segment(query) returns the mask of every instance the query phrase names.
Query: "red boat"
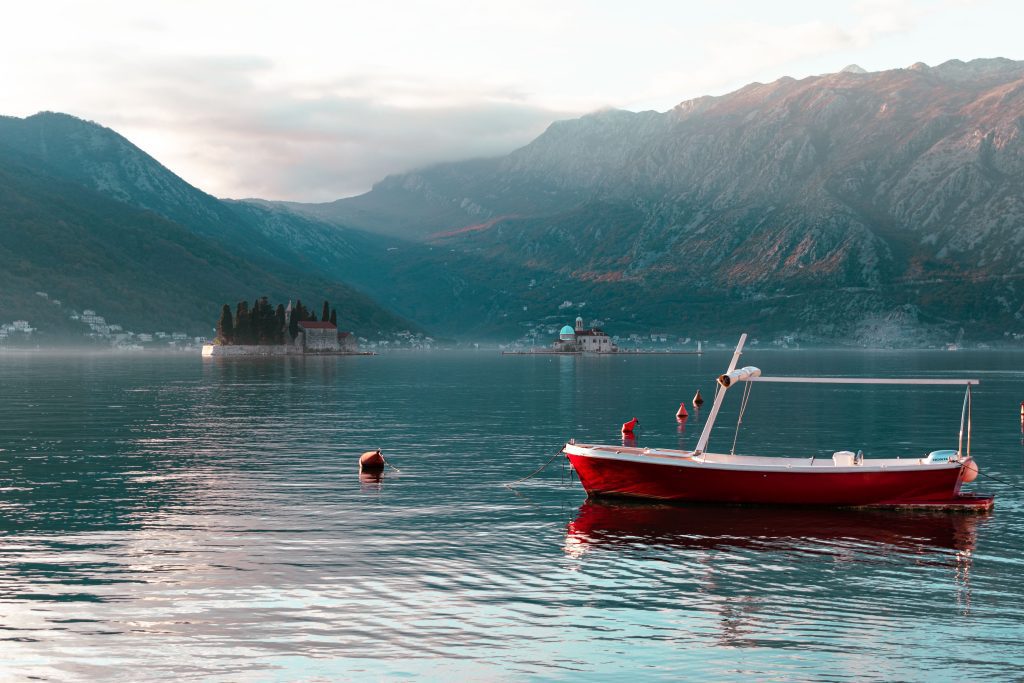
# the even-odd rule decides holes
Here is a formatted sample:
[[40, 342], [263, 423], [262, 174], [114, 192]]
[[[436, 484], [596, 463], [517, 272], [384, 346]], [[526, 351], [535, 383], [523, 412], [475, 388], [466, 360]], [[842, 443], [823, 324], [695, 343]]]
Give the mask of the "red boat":
[[[974, 379], [919, 379], [764, 377], [756, 367], [736, 368], [746, 338], [742, 335], [727, 372], [719, 377], [714, 403], [697, 444], [693, 451], [579, 444], [572, 439], [563, 450], [590, 496], [611, 496], [683, 502], [820, 506], [859, 506], [986, 510], [993, 506], [993, 497], [961, 493], [961, 486], [977, 477], [978, 468], [970, 454], [971, 387], [980, 383]], [[966, 385], [958, 449], [937, 450], [922, 458], [864, 458], [861, 453], [838, 451], [829, 458], [807, 457], [771, 457], [714, 453], [705, 451], [716, 418], [728, 389], [740, 382], [798, 382], [805, 383]], [[740, 418], [746, 404], [746, 392]]]

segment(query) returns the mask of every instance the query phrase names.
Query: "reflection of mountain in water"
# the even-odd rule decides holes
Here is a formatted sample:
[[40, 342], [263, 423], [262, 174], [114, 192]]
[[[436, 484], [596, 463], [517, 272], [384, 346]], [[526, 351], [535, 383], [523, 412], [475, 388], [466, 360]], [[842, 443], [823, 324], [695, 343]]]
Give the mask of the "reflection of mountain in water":
[[972, 551], [975, 545], [977, 525], [984, 523], [987, 515], [844, 509], [814, 509], [720, 506], [680, 506], [599, 502], [590, 499], [581, 506], [576, 518], [568, 525], [566, 551], [576, 555], [594, 547], [647, 544], [699, 549], [733, 548], [764, 551], [794, 550], [810, 552], [833, 553], [853, 543], [886, 551], [921, 553], [938, 550]]

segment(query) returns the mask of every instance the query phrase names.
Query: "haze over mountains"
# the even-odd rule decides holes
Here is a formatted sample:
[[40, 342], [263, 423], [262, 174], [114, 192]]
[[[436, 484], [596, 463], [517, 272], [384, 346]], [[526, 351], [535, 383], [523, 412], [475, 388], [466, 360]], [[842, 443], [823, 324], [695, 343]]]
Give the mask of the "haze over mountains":
[[[8, 217], [0, 229], [3, 262], [20, 264], [0, 304], [1, 320], [19, 293], [47, 287], [39, 240], [77, 214], [78, 202], [136, 232], [144, 219], [159, 222], [161, 239], [179, 243], [195, 264], [232, 273], [212, 283], [182, 277], [175, 295], [191, 302], [175, 314], [184, 324], [209, 302], [251, 299], [259, 290], [278, 297], [334, 286], [332, 300], [350, 298], [382, 329], [403, 325], [403, 317], [439, 335], [507, 340], [581, 314], [618, 334], [656, 330], [724, 340], [743, 330], [767, 337], [791, 333], [806, 341], [877, 345], [936, 343], [953, 338], [963, 326], [969, 341], [993, 340], [1024, 331], [1021, 252], [1024, 224], [1024, 63], [994, 58], [865, 74], [859, 67], [811, 78], [750, 85], [726, 96], [692, 99], [665, 113], [606, 111], [554, 124], [532, 143], [503, 157], [445, 164], [386, 178], [365, 195], [320, 205], [217, 200], [193, 188], [112, 131], [59, 114], [0, 120], [0, 208]], [[84, 264], [79, 279], [56, 294], [69, 299], [91, 279]], [[125, 283], [138, 283], [133, 252], [123, 254]], [[119, 280], [119, 265], [96, 265], [96, 276]], [[366, 293], [395, 317], [345, 287], [351, 285]]]

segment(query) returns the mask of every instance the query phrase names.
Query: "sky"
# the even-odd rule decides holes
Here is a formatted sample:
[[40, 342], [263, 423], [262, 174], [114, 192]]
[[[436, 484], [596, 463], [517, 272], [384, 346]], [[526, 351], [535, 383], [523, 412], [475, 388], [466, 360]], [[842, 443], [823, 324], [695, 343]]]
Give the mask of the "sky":
[[5, 4], [0, 27], [0, 114], [23, 117], [42, 111], [66, 112], [115, 129], [195, 186], [220, 197], [326, 201], [363, 193], [381, 178], [439, 162], [504, 154], [531, 141], [552, 122], [603, 108], [663, 111], [694, 97], [725, 94], [748, 83], [834, 72], [853, 62], [870, 71], [985, 57], [1024, 59], [1024, 4], [1007, 0], [706, 1], [462, 0], [291, 1], [179, 0], [38, 0]]

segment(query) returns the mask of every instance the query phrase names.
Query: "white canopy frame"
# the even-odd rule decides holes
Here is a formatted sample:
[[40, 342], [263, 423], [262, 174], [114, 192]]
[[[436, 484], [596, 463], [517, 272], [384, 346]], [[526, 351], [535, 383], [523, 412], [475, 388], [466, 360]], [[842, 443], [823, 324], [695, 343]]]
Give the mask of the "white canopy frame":
[[[727, 390], [737, 381], [754, 382], [804, 383], [885, 385], [953, 385], [966, 386], [958, 443], [957, 455], [962, 458], [965, 422], [967, 442], [966, 456], [970, 458], [971, 438], [972, 386], [979, 385], [980, 381], [976, 379], [938, 378], [868, 378], [846, 377], [767, 377], [761, 375], [759, 368], [749, 367], [735, 370], [747, 337], [746, 332], [741, 336], [726, 373], [718, 377], [718, 385], [713, 405], [694, 451], [696, 457], [704, 454], [715, 421]], [[745, 390], [743, 409], [750, 394]], [[734, 435], [733, 449], [734, 451], [736, 438]], [[739, 421], [736, 435], [738, 437]]]

